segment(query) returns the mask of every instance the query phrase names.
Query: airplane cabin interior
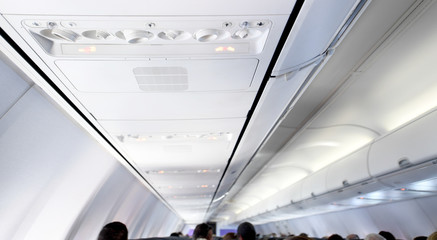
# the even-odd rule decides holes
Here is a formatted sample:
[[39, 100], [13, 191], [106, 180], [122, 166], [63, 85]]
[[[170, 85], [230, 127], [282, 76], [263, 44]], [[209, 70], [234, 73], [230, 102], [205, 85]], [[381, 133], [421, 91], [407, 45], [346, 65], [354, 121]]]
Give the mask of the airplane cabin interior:
[[428, 236], [437, 230], [437, 70], [437, 2], [433, 0], [278, 0], [263, 1], [133, 0], [128, 1], [2, 0], [0, 6], [0, 209], [1, 239], [96, 239], [103, 225], [115, 221], [126, 223], [130, 239], [165, 237], [176, 231], [191, 236], [196, 224], [209, 223], [214, 226], [216, 238], [235, 231], [241, 222], [251, 222], [260, 237], [285, 237], [302, 233], [318, 239], [337, 233], [343, 237], [353, 233], [363, 239], [370, 233], [389, 231], [398, 239], [411, 240], [418, 236]]

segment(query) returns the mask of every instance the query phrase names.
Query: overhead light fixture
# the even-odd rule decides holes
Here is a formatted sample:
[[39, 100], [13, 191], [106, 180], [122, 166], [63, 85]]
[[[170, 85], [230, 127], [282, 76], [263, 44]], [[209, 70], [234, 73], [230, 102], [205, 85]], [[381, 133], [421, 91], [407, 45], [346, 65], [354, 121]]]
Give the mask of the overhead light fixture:
[[166, 31], [160, 32], [158, 35], [159, 38], [166, 40], [185, 40], [189, 38], [190, 36], [190, 34], [183, 31], [175, 30], [168, 30]]
[[[46, 37], [51, 39], [55, 39], [64, 40], [70, 42], [75, 42], [80, 38], [79, 34], [71, 30], [65, 29], [61, 29], [59, 28], [57, 23], [55, 22], [48, 22], [47, 25], [47, 29], [40, 31], [40, 34]], [[38, 28], [41, 23], [35, 22], [34, 22], [34, 23]]]
[[230, 33], [217, 29], [202, 29], [195, 33], [194, 36], [195, 39], [200, 42], [209, 42], [217, 40], [220, 40], [226, 37]]
[[154, 37], [154, 34], [148, 31], [140, 30], [123, 30], [117, 32], [116, 35], [118, 37], [121, 39], [126, 40], [128, 43], [133, 44], [143, 43], [148, 41]]
[[83, 31], [82, 35], [87, 38], [97, 40], [107, 40], [112, 38], [113, 36], [109, 33], [105, 31], [99, 30], [89, 30], [84, 32]]

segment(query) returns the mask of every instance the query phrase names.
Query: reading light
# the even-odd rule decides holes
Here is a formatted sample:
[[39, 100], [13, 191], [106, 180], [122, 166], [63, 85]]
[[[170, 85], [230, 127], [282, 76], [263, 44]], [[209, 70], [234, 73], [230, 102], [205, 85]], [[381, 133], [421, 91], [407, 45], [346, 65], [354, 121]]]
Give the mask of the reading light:
[[87, 38], [98, 40], [105, 40], [113, 36], [109, 33], [105, 31], [97, 30], [89, 30], [84, 32], [81, 34]]
[[175, 30], [167, 30], [169, 31], [160, 32], [158, 35], [159, 38], [166, 40], [183, 40], [188, 39], [190, 35], [187, 33], [183, 31]]
[[116, 36], [120, 38], [121, 39], [126, 40], [128, 43], [133, 44], [143, 43], [153, 38], [154, 34], [148, 31], [138, 30], [124, 30], [116, 33]]
[[54, 39], [66, 40], [67, 41], [74, 42], [81, 36], [73, 31], [64, 29], [60, 29], [56, 27], [54, 27], [50, 29], [45, 29], [40, 32], [41, 34], [42, 35], [49, 38]]
[[233, 36], [233, 38], [238, 39], [243, 39], [248, 37], [249, 35], [249, 30], [247, 29], [243, 29], [236, 31]]
[[194, 38], [200, 42], [208, 42], [212, 41], [217, 40], [224, 37], [225, 36], [225, 32], [217, 29], [204, 29], [199, 31], [194, 34]]
[[78, 51], [81, 52], [87, 53], [96, 52], [97, 50], [98, 49], [94, 46], [88, 46], [90, 47], [79, 48]]

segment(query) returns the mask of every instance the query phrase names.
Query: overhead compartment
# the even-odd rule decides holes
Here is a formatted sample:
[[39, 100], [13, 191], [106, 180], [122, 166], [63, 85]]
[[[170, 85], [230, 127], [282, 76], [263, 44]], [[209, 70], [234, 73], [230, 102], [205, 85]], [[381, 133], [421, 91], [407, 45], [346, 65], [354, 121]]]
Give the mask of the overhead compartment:
[[368, 171], [367, 160], [367, 155], [370, 148], [370, 144], [360, 149], [328, 166], [326, 182], [327, 191], [332, 191], [338, 189], [361, 182], [370, 179], [371, 177]]
[[360, 1], [341, 0], [336, 2], [324, 1], [305, 1], [300, 14], [295, 23], [296, 27], [292, 30], [289, 36], [282, 52], [272, 73], [272, 75], [276, 76], [299, 69], [304, 66], [317, 60], [328, 47], [333, 40], [339, 40], [334, 38], [342, 25]]
[[285, 202], [291, 203], [293, 202], [297, 202], [303, 200], [302, 193], [301, 195], [302, 191], [303, 180], [297, 182], [292, 185], [281, 191], [281, 193], [283, 193], [287, 196], [284, 198], [284, 202], [280, 201], [279, 205], [281, 206], [285, 205]]
[[396, 130], [384, 137], [376, 141], [371, 147], [369, 153], [369, 171], [371, 176], [375, 177], [408, 167], [437, 157], [437, 149], [435, 145], [437, 141], [437, 128], [436, 124], [437, 120], [437, 111], [435, 110]]
[[303, 179], [302, 188], [302, 199], [307, 199], [324, 193], [327, 191], [326, 186], [327, 168], [324, 168]]

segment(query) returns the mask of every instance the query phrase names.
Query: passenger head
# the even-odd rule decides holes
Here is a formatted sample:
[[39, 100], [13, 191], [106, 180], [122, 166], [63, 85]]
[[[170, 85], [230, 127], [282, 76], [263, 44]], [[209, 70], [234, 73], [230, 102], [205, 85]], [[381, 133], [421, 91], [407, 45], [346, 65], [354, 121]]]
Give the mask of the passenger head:
[[418, 236], [413, 239], [414, 240], [427, 240], [427, 237], [425, 236]]
[[230, 233], [226, 233], [223, 237], [223, 240], [236, 240], [237, 238], [236, 234], [232, 232], [228, 232]]
[[437, 240], [437, 231], [428, 236], [427, 240]]
[[205, 223], [201, 223], [203, 224], [198, 224], [194, 230], [193, 235], [193, 239], [195, 240], [200, 238], [210, 240], [212, 240], [212, 228], [208, 225]]
[[356, 234], [350, 234], [346, 236], [346, 240], [359, 240], [360, 239], [358, 235]]
[[175, 232], [174, 232], [170, 234], [170, 237], [179, 237], [180, 236], [179, 233]]
[[247, 222], [243, 222], [238, 226], [237, 231], [238, 240], [255, 240], [256, 238], [256, 233], [254, 227], [251, 223]]
[[372, 233], [368, 234], [365, 238], [365, 240], [387, 240], [384, 237], [378, 234], [374, 233]]
[[393, 234], [387, 231], [381, 231], [380, 230], [379, 235], [383, 236], [386, 240], [396, 240], [396, 239]]
[[340, 235], [336, 234], [332, 234], [332, 235], [328, 237], [328, 240], [343, 240], [343, 239]]
[[107, 224], [101, 229], [101, 230], [98, 236], [98, 240], [127, 240], [128, 238], [128, 232], [127, 228], [124, 223], [118, 222], [112, 222]]
[[294, 240], [313, 240], [307, 236], [302, 236], [298, 235], [300, 236], [295, 236], [291, 239]]

